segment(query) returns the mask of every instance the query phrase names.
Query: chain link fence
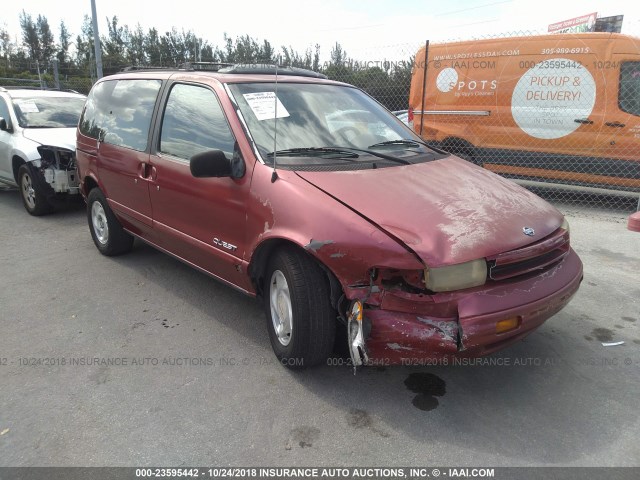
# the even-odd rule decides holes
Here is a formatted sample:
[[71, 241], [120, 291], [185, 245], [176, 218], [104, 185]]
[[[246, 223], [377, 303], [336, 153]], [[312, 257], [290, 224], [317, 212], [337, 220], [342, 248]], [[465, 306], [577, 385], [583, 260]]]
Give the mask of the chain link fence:
[[[640, 39], [613, 34], [536, 35], [528, 31], [462, 41], [390, 45], [365, 48], [321, 64], [317, 68], [329, 78], [359, 86], [396, 114], [427, 142], [522, 184], [556, 204], [568, 204], [632, 211], [640, 208]], [[96, 78], [89, 66], [83, 71], [61, 64], [56, 77], [53, 63], [39, 68], [39, 75], [28, 78], [0, 78], [0, 86], [21, 84], [68, 89], [87, 94]], [[121, 66], [107, 66], [105, 73], [121, 70]]]
[[[95, 66], [89, 63], [79, 67], [71, 62], [62, 63], [54, 59], [46, 62], [37, 62], [24, 59], [9, 61], [5, 59], [0, 59], [0, 86], [23, 87], [34, 88], [71, 90], [87, 95], [96, 79]], [[116, 71], [123, 67], [118, 66]]]

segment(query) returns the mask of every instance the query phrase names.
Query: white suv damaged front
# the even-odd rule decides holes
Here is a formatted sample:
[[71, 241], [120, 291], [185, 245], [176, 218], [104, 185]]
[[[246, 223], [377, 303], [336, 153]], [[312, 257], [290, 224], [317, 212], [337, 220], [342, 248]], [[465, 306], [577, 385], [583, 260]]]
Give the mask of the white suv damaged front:
[[67, 194], [74, 195], [80, 193], [75, 160], [75, 129], [86, 97], [76, 93], [54, 91], [0, 88], [0, 183], [19, 187], [25, 207], [30, 214], [39, 215], [50, 211], [54, 201], [60, 196]]

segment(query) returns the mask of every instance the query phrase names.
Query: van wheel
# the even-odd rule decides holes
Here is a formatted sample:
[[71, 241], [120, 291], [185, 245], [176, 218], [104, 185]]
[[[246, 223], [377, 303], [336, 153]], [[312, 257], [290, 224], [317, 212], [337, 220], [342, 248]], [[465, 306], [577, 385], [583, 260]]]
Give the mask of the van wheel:
[[336, 311], [331, 307], [329, 287], [326, 276], [316, 262], [304, 253], [290, 248], [277, 251], [270, 261], [267, 271], [264, 293], [264, 305], [271, 344], [275, 354], [282, 364], [293, 369], [299, 369], [311, 367], [326, 361], [333, 347], [336, 325]]
[[36, 181], [34, 182], [32, 170], [25, 164], [20, 166], [18, 173], [18, 183], [20, 190], [23, 204], [28, 213], [34, 216], [40, 216], [53, 212], [53, 207], [47, 200], [46, 196]]
[[104, 255], [109, 256], [113, 256], [129, 252], [132, 248], [134, 238], [123, 229], [121, 225], [110, 208], [103, 194], [98, 188], [94, 188], [90, 192], [87, 198], [87, 213], [89, 226], [94, 243], [100, 252]]
[[442, 149], [467, 161], [476, 165], [482, 166], [482, 162], [478, 159], [476, 159], [475, 150], [474, 146], [468, 142], [460, 139], [451, 139], [444, 142]]

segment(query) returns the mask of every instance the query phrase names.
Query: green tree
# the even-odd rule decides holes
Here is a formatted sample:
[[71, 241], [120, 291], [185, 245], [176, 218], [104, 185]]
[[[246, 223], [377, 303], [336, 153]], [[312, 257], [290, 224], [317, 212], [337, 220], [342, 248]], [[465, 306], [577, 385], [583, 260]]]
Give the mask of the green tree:
[[37, 27], [31, 15], [22, 10], [19, 16], [19, 20], [22, 31], [22, 45], [26, 48], [29, 58], [33, 60], [40, 60], [42, 53]]
[[148, 29], [148, 31], [143, 40], [145, 54], [148, 60], [150, 66], [163, 66], [162, 47], [160, 39], [158, 32], [155, 28]]
[[92, 63], [93, 55], [93, 27], [91, 18], [87, 15], [84, 15], [83, 22], [81, 28], [81, 33], [76, 38], [76, 66], [87, 74], [93, 71], [93, 61]]
[[412, 75], [412, 70], [415, 60], [415, 56], [411, 56], [407, 61], [398, 62], [392, 69], [390, 75], [391, 80], [394, 87], [390, 108], [392, 110], [398, 110], [407, 109]]
[[316, 43], [313, 57], [312, 70], [313, 70], [317, 72], [320, 70], [320, 45]]
[[145, 35], [139, 23], [134, 30], [130, 33], [128, 45], [127, 56], [128, 63], [132, 65], [148, 65], [145, 49]]
[[269, 41], [265, 39], [262, 44], [258, 53], [258, 58], [261, 63], [265, 63], [269, 64], [274, 62], [275, 50]]
[[111, 20], [107, 17], [107, 36], [102, 37], [101, 42], [104, 48], [103, 53], [103, 67], [106, 73], [113, 73], [121, 69], [127, 62], [126, 58], [127, 50], [130, 34], [128, 26], [120, 26], [117, 16], [113, 16]]
[[50, 60], [56, 52], [55, 39], [48, 22], [47, 18], [39, 14], [36, 21], [36, 26], [40, 47], [40, 57], [38, 60], [45, 62]]
[[351, 66], [352, 63], [348, 57], [346, 52], [337, 41], [330, 53], [330, 63], [323, 68], [323, 73], [329, 77], [330, 79], [352, 83], [353, 69]]
[[61, 65], [65, 64], [67, 60], [70, 43], [71, 34], [68, 30], [63, 19], [60, 23], [59, 41], [58, 48], [57, 57]]
[[14, 52], [15, 44], [11, 41], [11, 37], [7, 30], [5, 24], [0, 30], [0, 57], [1, 55], [4, 63], [3, 67], [5, 72], [10, 68], [10, 60]]

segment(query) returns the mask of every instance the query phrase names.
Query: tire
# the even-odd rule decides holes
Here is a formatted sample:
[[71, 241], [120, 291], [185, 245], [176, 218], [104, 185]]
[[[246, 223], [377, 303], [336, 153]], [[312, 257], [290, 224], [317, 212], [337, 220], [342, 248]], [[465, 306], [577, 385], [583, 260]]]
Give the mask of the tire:
[[334, 342], [336, 327], [336, 311], [331, 307], [329, 285], [325, 274], [315, 261], [306, 254], [291, 248], [278, 250], [270, 260], [265, 279], [264, 305], [271, 344], [275, 354], [282, 364], [292, 369], [301, 369], [311, 367], [325, 362], [331, 353]]
[[39, 182], [34, 180], [34, 175], [33, 170], [28, 165], [24, 164], [19, 167], [18, 174], [18, 184], [20, 191], [23, 204], [28, 213], [34, 216], [40, 216], [53, 212], [53, 207], [48, 201], [46, 195], [43, 191]]
[[128, 252], [132, 249], [133, 243], [133, 236], [126, 232], [121, 225], [110, 208], [103, 194], [98, 188], [94, 188], [90, 192], [87, 198], [87, 215], [89, 227], [93, 241], [100, 252], [106, 256], [113, 256], [123, 254]]
[[457, 156], [462, 159], [474, 164], [482, 167], [482, 161], [476, 158], [474, 146], [468, 142], [460, 139], [452, 139], [454, 140], [449, 140], [444, 143], [442, 149], [451, 153]]

